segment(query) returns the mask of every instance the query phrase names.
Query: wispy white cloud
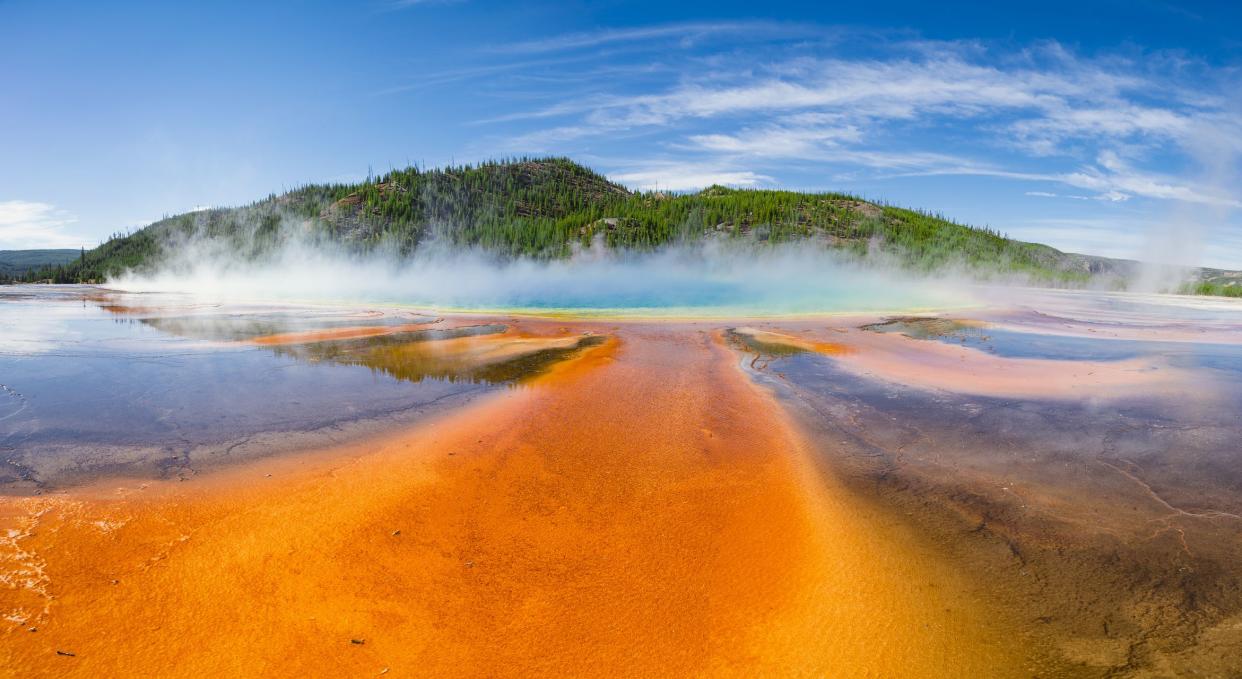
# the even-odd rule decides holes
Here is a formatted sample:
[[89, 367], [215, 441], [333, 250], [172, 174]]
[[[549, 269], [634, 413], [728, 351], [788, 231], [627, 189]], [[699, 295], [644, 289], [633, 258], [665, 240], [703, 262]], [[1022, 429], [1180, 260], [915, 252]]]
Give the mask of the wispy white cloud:
[[1095, 200], [1111, 202], [1123, 202], [1128, 200], [1132, 197], [1127, 194], [1116, 191], [1111, 191], [1093, 196], [1070, 194], [1065, 194], [1043, 191], [1027, 191], [1023, 194], [1031, 197], [1054, 198], [1059, 198], [1084, 201], [1091, 200]]
[[[1139, 86], [1137, 79], [1080, 70], [1053, 75], [1029, 68], [1006, 69], [968, 62], [955, 50], [935, 54], [926, 46], [918, 58], [903, 57], [890, 60], [800, 59], [773, 65], [762, 73], [733, 82], [707, 83], [689, 73], [685, 82], [666, 92], [607, 97], [589, 101], [565, 102], [511, 117], [547, 117], [585, 113], [597, 123], [663, 124], [686, 118], [708, 118], [749, 113], [807, 111], [834, 113], [854, 121], [913, 119], [925, 114], [963, 118], [980, 117], [1003, 111], [1029, 111], [1060, 114], [1069, 108], [1071, 97], [1106, 103], [1125, 88]], [[1084, 133], [1111, 130], [1117, 132], [1157, 126], [1158, 120], [1124, 121], [1125, 113], [1117, 111], [1111, 124], [1097, 123], [1093, 128], [1079, 127]], [[1139, 107], [1132, 107], [1129, 116], [1160, 118]]]
[[1242, 208], [1242, 201], [1211, 186], [1196, 187], [1170, 176], [1136, 170], [1128, 167], [1110, 168], [1098, 165], [1087, 165], [1078, 170], [1064, 173], [1044, 173], [1012, 171], [981, 165], [957, 165], [949, 164], [903, 173], [894, 176], [982, 176], [1060, 184], [1072, 187], [1098, 191], [1098, 195], [1085, 197], [1110, 202], [1124, 202], [1135, 196], [1163, 200], [1171, 200], [1231, 209]]
[[687, 137], [691, 147], [703, 150], [771, 157], [814, 157], [822, 155], [825, 149], [838, 146], [843, 142], [861, 142], [861, 134], [857, 127], [848, 124], [837, 127], [803, 126], [772, 126], [756, 129], [748, 128], [732, 135], [719, 133], [692, 135]]
[[[665, 148], [697, 155], [696, 162], [745, 167], [756, 176], [781, 158], [817, 162], [829, 167], [869, 169], [876, 177], [973, 175], [1064, 186], [1093, 192], [1093, 196], [1066, 195], [1117, 204], [1133, 197], [1242, 208], [1242, 194], [1237, 187], [1188, 172], [1155, 171], [1143, 166], [1155, 154], [1173, 154], [1183, 169], [1203, 159], [1195, 147], [1205, 139], [1219, 139], [1225, 165], [1236, 164], [1242, 152], [1242, 116], [1215, 80], [1193, 88], [1176, 77], [1187, 65], [1177, 61], [1175, 74], [1162, 70], [1167, 58], [1082, 57], [1054, 41], [1003, 53], [980, 43], [906, 40], [879, 46], [880, 56], [850, 58], [797, 55], [760, 62], [737, 57], [748, 66], [730, 71], [727, 56], [688, 61], [679, 78], [668, 86], [569, 99], [505, 116], [501, 121], [557, 120], [557, 124], [512, 138], [512, 148], [570, 152], [587, 140], [644, 130], [663, 136]], [[523, 49], [569, 49], [608, 42], [662, 39], [676, 32], [672, 26], [569, 35], [524, 45]], [[934, 142], [939, 138], [956, 140], [950, 153]], [[700, 30], [733, 30], [730, 25], [699, 25]]]
[[502, 141], [499, 146], [503, 150], [510, 150], [523, 153], [548, 153], [557, 151], [567, 142], [597, 135], [599, 132], [597, 128], [585, 125], [569, 125], [535, 130], [531, 132], [514, 136]]
[[1148, 231], [1156, 226], [1156, 222], [1129, 218], [1096, 218], [1050, 217], [1031, 219], [1006, 225], [1009, 236], [1023, 240], [1048, 244], [1068, 252], [1085, 252], [1123, 258], [1132, 257], [1143, 245]]
[[699, 189], [716, 184], [734, 187], [750, 187], [774, 181], [771, 177], [751, 171], [724, 167], [711, 163], [657, 161], [640, 164], [628, 170], [609, 174], [609, 179], [634, 189], [643, 190], [685, 191]]
[[1200, 186], [1191, 186], [1183, 180], [1163, 174], [1144, 171], [1133, 168], [1115, 153], [1106, 150], [1100, 154], [1096, 166], [1086, 167], [1079, 171], [1057, 176], [1058, 181], [1068, 185], [1098, 191], [1103, 199], [1115, 201], [1125, 201], [1131, 195], [1167, 200], [1172, 200], [1233, 209], [1242, 207], [1242, 202], [1236, 194], [1227, 193], [1222, 188], [1207, 184]]
[[814, 29], [799, 25], [767, 21], [724, 21], [720, 22], [692, 22], [572, 33], [548, 38], [510, 43], [494, 47], [495, 51], [505, 53], [538, 53], [593, 48], [609, 44], [672, 39], [687, 46], [710, 36], [732, 36], [743, 35], [751, 39], [768, 38], [778, 35], [790, 37], [812, 33]]
[[90, 245], [86, 239], [66, 232], [65, 228], [77, 222], [76, 217], [47, 203], [18, 200], [0, 201], [0, 249], [72, 248]]
[[1059, 198], [1084, 201], [1091, 200], [1096, 200], [1112, 202], [1124, 202], [1132, 197], [1128, 195], [1117, 191], [1111, 191], [1093, 196], [1070, 194], [1065, 194], [1043, 191], [1027, 191], [1023, 194], [1031, 197], [1054, 198]]
[[379, 96], [395, 94], [457, 82], [493, 77], [502, 73], [527, 71], [537, 69], [556, 67], [596, 60], [598, 55], [571, 55], [549, 58], [537, 58], [522, 60], [510, 60], [500, 63], [492, 63], [428, 72], [420, 72], [404, 83], [390, 86], [377, 90], [372, 94]]
[[1185, 137], [1193, 125], [1190, 115], [1172, 110], [1118, 103], [1118, 108], [1091, 108], [1075, 109], [1065, 102], [1047, 109], [1042, 117], [1020, 120], [1012, 124], [1011, 129], [1017, 141], [1033, 152], [1041, 154], [1052, 154], [1060, 151], [1064, 142], [1085, 137], [1099, 137], [1121, 139], [1140, 137], [1155, 141], [1174, 140]]

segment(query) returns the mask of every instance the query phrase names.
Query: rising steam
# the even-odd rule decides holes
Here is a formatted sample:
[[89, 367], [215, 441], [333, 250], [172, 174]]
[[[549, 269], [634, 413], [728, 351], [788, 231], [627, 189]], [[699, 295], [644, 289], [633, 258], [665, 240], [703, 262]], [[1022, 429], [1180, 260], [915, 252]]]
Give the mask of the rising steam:
[[134, 292], [177, 292], [223, 300], [264, 299], [342, 303], [390, 303], [450, 309], [489, 310], [512, 309], [594, 311], [630, 310], [635, 313], [740, 313], [758, 315], [840, 311], [883, 310], [955, 306], [971, 301], [965, 286], [943, 277], [933, 279], [902, 272], [895, 266], [853, 260], [809, 242], [773, 246], [715, 241], [675, 246], [652, 252], [615, 251], [598, 246], [581, 249], [568, 259], [500, 258], [482, 251], [423, 247], [407, 258], [386, 250], [359, 252], [321, 242], [290, 241], [258, 258], [233, 256], [211, 240], [184, 242], [157, 272], [142, 274], [128, 273], [108, 282], [111, 287]]

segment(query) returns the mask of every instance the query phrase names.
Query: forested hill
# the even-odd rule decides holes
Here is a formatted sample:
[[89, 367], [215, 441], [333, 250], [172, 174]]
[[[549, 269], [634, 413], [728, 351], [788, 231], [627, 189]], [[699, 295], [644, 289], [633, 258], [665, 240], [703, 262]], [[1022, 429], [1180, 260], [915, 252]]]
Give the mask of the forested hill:
[[21, 276], [31, 271], [63, 265], [78, 259], [81, 253], [80, 249], [35, 249], [31, 250], [0, 250], [0, 279], [9, 276]]
[[101, 281], [124, 270], [153, 268], [191, 243], [211, 242], [242, 257], [258, 257], [290, 241], [335, 244], [358, 250], [385, 248], [407, 255], [429, 245], [483, 248], [500, 256], [567, 257], [578, 247], [649, 249], [712, 238], [774, 243], [800, 240], [865, 256], [886, 255], [913, 269], [929, 270], [956, 265], [984, 272], [1015, 272], [1052, 283], [1074, 284], [1093, 276], [1129, 276], [1134, 262], [1063, 253], [1050, 247], [1008, 239], [992, 230], [961, 225], [935, 215], [868, 202], [844, 194], [732, 189], [714, 186], [689, 195], [631, 191], [566, 158], [516, 160], [430, 170], [408, 167], [359, 184], [311, 185], [243, 207], [205, 210], [166, 218], [131, 234], [118, 234], [77, 261], [26, 274], [25, 279], [52, 279], [60, 282]]

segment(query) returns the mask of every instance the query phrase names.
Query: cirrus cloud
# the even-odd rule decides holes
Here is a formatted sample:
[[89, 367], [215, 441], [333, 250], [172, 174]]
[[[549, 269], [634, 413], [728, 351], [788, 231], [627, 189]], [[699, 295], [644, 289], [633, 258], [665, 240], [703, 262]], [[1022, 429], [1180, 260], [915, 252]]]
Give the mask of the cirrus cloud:
[[[1237, 208], [1242, 198], [1217, 169], [1200, 171], [1202, 139], [1219, 139], [1212, 152], [1227, 154], [1220, 165], [1235, 169], [1242, 154], [1242, 115], [1230, 98], [1228, 80], [1212, 68], [1156, 54], [1082, 56], [1053, 41], [1015, 49], [975, 41], [881, 40], [864, 52], [841, 47], [840, 29], [826, 30], [832, 37], [812, 46], [769, 46], [762, 61], [745, 49], [721, 52], [685, 49], [687, 55], [668, 84], [608, 82], [590, 96], [565, 96], [537, 108], [516, 111], [487, 122], [535, 124], [505, 146], [511, 150], [572, 153], [611, 138], [642, 139], [658, 156], [677, 151], [681, 160], [770, 176], [777, 174], [780, 160], [819, 163], [831, 177], [861, 171], [871, 177], [978, 175], [1092, 191], [1103, 202], [1122, 202], [1132, 197]], [[540, 51], [571, 50], [598, 43], [667, 39], [678, 26], [655, 26], [544, 39], [536, 43]], [[619, 164], [611, 176], [647, 178], [647, 170]], [[534, 43], [520, 43], [519, 51], [534, 48]], [[715, 27], [729, 33], [738, 25]]]
[[89, 244], [85, 238], [66, 232], [65, 228], [76, 223], [77, 219], [73, 215], [50, 204], [23, 200], [0, 201], [0, 249], [69, 248], [83, 247]]

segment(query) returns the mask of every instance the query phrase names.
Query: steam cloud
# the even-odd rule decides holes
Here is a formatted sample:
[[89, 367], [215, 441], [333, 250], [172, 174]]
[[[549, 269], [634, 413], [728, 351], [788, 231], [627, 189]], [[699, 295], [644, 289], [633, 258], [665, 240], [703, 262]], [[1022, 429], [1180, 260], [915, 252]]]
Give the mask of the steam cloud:
[[195, 241], [174, 249], [178, 254], [154, 274], [127, 274], [108, 282], [111, 287], [132, 292], [180, 292], [213, 299], [308, 301], [339, 303], [389, 303], [455, 309], [489, 310], [512, 309], [632, 310], [639, 313], [740, 313], [756, 315], [841, 311], [886, 310], [956, 306], [973, 301], [967, 286], [947, 277], [926, 278], [899, 271], [896, 266], [857, 261], [808, 242], [772, 246], [715, 242], [675, 246], [652, 252], [614, 251], [598, 246], [581, 250], [565, 260], [501, 259], [483, 252], [424, 247], [408, 259], [383, 251], [361, 254], [343, 248], [294, 240], [260, 258], [235, 257], [211, 241]]
[[[1214, 240], [1224, 237], [1224, 225], [1230, 224], [1230, 215], [1237, 210], [1239, 203], [1237, 188], [1242, 182], [1242, 144], [1236, 143], [1238, 128], [1207, 121], [1194, 124], [1180, 144], [1198, 167], [1197, 185], [1199, 192], [1213, 199], [1194, 202], [1179, 202], [1171, 211], [1167, 221], [1149, 229], [1137, 257], [1142, 263], [1130, 289], [1139, 292], [1160, 292], [1175, 290], [1185, 283], [1194, 281], [1196, 272], [1206, 250]], [[1242, 119], [1242, 94], [1238, 94], [1240, 81], [1236, 81], [1229, 107], [1238, 119]]]

